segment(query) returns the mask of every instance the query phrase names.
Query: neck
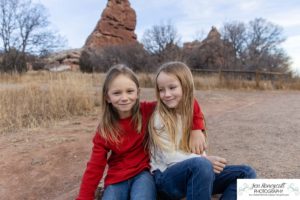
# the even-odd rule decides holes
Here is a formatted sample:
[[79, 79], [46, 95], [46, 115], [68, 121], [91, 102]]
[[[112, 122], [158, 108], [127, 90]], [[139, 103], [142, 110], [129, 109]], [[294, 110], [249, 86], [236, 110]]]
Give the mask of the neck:
[[132, 115], [131, 111], [127, 111], [129, 112], [119, 112], [119, 117], [120, 119], [124, 119], [130, 117]]

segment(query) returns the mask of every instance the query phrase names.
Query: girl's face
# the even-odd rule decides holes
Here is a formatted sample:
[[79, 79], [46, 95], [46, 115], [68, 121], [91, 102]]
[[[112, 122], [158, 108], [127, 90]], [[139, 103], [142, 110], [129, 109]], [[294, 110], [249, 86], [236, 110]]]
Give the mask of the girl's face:
[[179, 105], [183, 95], [182, 87], [180, 82], [176, 76], [164, 72], [160, 72], [157, 78], [157, 84], [160, 98], [165, 105], [169, 108], [178, 108], [178, 104]]
[[129, 117], [132, 113], [132, 109], [136, 102], [138, 98], [139, 90], [136, 85], [130, 78], [126, 76], [121, 74], [122, 75], [117, 76], [110, 84], [108, 88], [107, 99], [106, 97], [107, 102], [112, 104], [112, 105], [117, 111], [121, 119]]

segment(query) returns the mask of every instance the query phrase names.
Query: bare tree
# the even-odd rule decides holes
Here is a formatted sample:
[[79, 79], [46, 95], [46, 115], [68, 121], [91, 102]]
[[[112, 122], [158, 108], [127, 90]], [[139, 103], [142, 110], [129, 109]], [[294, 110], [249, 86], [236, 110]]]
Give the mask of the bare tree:
[[280, 46], [285, 39], [282, 33], [282, 28], [262, 18], [256, 18], [245, 25], [244, 23], [240, 22], [228, 22], [223, 25], [222, 33], [222, 37], [225, 42], [229, 42], [233, 46], [235, 53], [235, 57], [234, 61], [235, 65], [241, 68], [249, 70], [265, 70], [280, 71], [284, 72], [288, 71], [288, 66], [290, 65], [289, 58], [284, 51]]
[[[280, 46], [285, 40], [282, 33], [282, 28], [270, 22], [269, 22], [262, 18], [257, 18], [252, 21], [250, 21], [248, 25], [247, 38], [247, 57], [246, 62], [247, 68], [252, 69], [262, 69], [260, 70], [271, 68], [265, 65], [267, 60], [271, 60], [269, 58], [273, 56], [275, 57], [282, 56], [282, 59], [277, 59], [278, 61], [283, 60], [281, 61], [287, 60], [286, 55], [282, 53], [277, 52], [283, 52], [283, 49], [280, 48]], [[278, 62], [278, 63], [272, 67], [280, 67], [283, 63], [285, 66], [285, 63]]]
[[224, 24], [221, 33], [222, 31], [222, 36], [223, 40], [230, 42], [233, 47], [237, 58], [240, 58], [246, 47], [246, 27], [244, 23], [240, 22], [228, 22]]
[[46, 10], [43, 5], [34, 3], [30, 0], [0, 0], [0, 35], [1, 45], [0, 47], [3, 52], [3, 61], [1, 65], [1, 71], [15, 71], [19, 72], [26, 71], [26, 54], [30, 53], [32, 54], [36, 54], [48, 52], [61, 48], [65, 45], [65, 40], [57, 34], [48, 29], [49, 25], [48, 16], [45, 14]]
[[142, 40], [145, 49], [151, 54], [158, 57], [158, 62], [162, 62], [166, 60], [167, 59], [176, 59], [176, 57], [178, 57], [180, 53], [178, 52], [179, 48], [178, 47], [180, 40], [180, 38], [174, 25], [170, 22], [167, 23], [163, 23], [160, 25], [155, 25], [151, 28], [146, 30], [144, 33]]

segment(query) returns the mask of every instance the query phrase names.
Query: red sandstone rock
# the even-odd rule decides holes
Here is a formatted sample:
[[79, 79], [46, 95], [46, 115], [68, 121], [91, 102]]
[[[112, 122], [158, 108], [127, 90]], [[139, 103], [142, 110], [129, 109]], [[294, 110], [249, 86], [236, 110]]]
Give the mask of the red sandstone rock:
[[85, 44], [85, 48], [97, 48], [109, 45], [124, 44], [137, 43], [137, 37], [134, 32], [136, 24], [136, 15], [135, 11], [131, 8], [128, 0], [108, 0], [108, 3], [101, 16], [101, 18], [98, 22], [94, 30], [87, 39]]
[[197, 41], [186, 43], [184, 43], [184, 50], [189, 53], [193, 51], [195, 51], [199, 58], [206, 67], [211, 68], [226, 68], [226, 60], [231, 59], [229, 55], [233, 53], [233, 51], [232, 46], [228, 43], [224, 42], [221, 38], [221, 35], [215, 27], [213, 26], [208, 35], [203, 41]]

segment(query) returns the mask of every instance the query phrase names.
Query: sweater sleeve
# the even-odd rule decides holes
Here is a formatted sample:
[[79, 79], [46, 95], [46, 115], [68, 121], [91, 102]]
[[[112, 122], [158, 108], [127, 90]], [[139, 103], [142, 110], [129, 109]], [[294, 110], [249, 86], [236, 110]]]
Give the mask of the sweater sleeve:
[[141, 102], [141, 109], [144, 109], [146, 113], [152, 115], [153, 111], [154, 112], [157, 102], [155, 101], [145, 101]]
[[192, 130], [205, 130], [205, 128], [204, 117], [200, 107], [199, 104], [195, 98], [194, 102], [193, 115], [193, 121]]
[[95, 137], [94, 135], [93, 142], [94, 146], [93, 147], [91, 156], [89, 161], [88, 161], [86, 169], [83, 175], [80, 189], [79, 194], [77, 198], [77, 200], [92, 200], [94, 199], [95, 191], [103, 175], [104, 171], [107, 161], [107, 154], [109, 150], [106, 146], [104, 140], [103, 140], [98, 132], [96, 132]]

